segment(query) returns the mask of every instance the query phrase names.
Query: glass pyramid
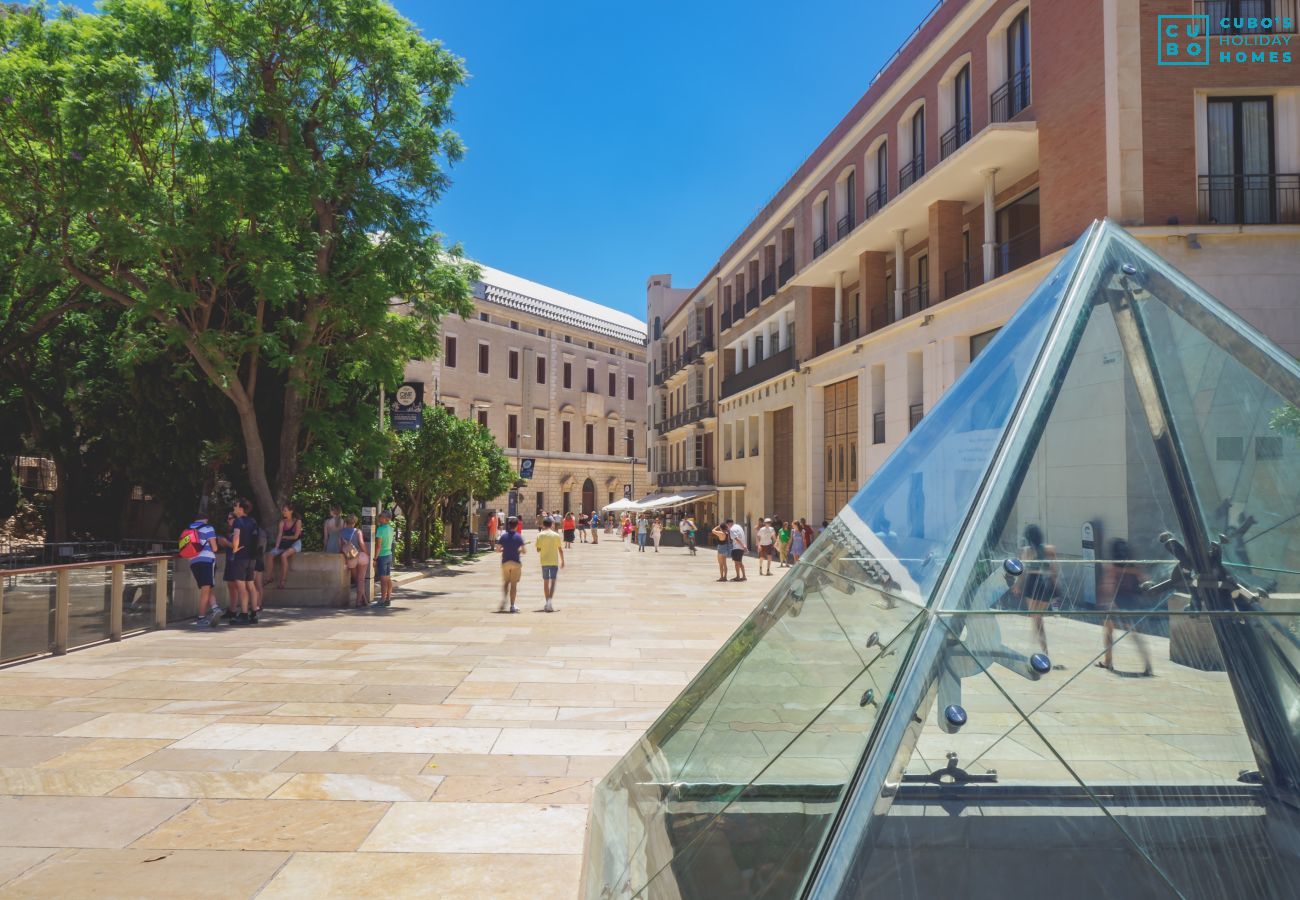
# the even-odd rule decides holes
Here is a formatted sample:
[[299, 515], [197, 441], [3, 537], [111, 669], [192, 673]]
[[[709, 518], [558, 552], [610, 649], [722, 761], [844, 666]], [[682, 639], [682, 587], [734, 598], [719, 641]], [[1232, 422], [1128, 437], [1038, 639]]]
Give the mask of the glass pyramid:
[[1298, 897], [1300, 888], [1300, 366], [1117, 226], [1102, 221], [1090, 227], [993, 341], [635, 747], [599, 785], [591, 814], [583, 889], [587, 898], [995, 898], [1044, 892], [1053, 897]]

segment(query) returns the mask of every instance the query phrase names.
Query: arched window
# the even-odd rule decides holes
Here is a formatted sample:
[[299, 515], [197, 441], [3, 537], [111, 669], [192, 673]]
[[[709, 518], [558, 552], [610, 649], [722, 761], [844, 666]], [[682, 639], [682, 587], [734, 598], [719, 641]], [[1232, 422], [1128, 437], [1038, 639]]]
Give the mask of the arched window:
[[596, 509], [596, 500], [595, 487], [591, 478], [586, 478], [583, 484], [582, 491], [582, 502], [581, 511], [590, 513]]

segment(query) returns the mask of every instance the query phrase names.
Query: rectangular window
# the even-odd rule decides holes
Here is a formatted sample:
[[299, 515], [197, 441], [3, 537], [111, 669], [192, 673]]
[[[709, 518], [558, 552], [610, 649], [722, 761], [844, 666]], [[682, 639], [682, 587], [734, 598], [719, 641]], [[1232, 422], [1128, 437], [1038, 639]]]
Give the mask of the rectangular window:
[[594, 424], [587, 424], [585, 427], [585, 451], [587, 455], [594, 455]]
[[489, 322], [490, 320], [488, 313], [484, 312], [479, 312], [479, 320], [483, 322]]
[[488, 428], [488, 411], [485, 409], [481, 409], [477, 411], [478, 424], [485, 428]]
[[535, 419], [534, 438], [534, 446], [537, 451], [545, 451], [545, 436], [546, 432], [544, 419], [540, 417]]
[[636, 455], [635, 436], [635, 431], [629, 428], [626, 432], [626, 439], [627, 455], [634, 457]]
[[536, 358], [536, 383], [540, 385], [546, 384], [547, 369], [546, 362], [546, 358], [540, 356]]
[[969, 337], [969, 357], [972, 362], [984, 348], [989, 344], [1000, 330], [996, 328]]
[[1201, 177], [1201, 216], [1207, 222], [1225, 224], [1265, 224], [1283, 221], [1278, 214], [1279, 198], [1296, 192], [1284, 189], [1275, 173], [1273, 103], [1272, 97], [1213, 97], [1207, 103], [1208, 174]]
[[630, 376], [627, 378], [627, 400], [635, 400], [635, 378]]
[[540, 518], [543, 514], [545, 509], [544, 500], [544, 491], [536, 491], [536, 499], [535, 514]]
[[608, 374], [608, 385], [607, 392], [609, 397], [615, 397], [617, 392], [617, 377], [615, 372], [611, 371]]
[[489, 374], [489, 359], [490, 349], [488, 344], [481, 342], [478, 346], [478, 372], [481, 374]]
[[1257, 460], [1277, 460], [1283, 458], [1283, 442], [1280, 436], [1256, 436], [1255, 441], [1255, 455]]
[[586, 392], [591, 393], [595, 393], [596, 389], [596, 377], [595, 369], [589, 366], [586, 371]]
[[572, 389], [572, 364], [566, 361], [563, 365], [563, 387], [566, 389]]
[[520, 324], [515, 320], [510, 320], [510, 328], [513, 330], [518, 330]]
[[566, 453], [571, 452], [571, 423], [565, 420], [562, 424], [562, 451]]
[[508, 355], [508, 377], [513, 380], [518, 380], [520, 376], [519, 369], [519, 351], [511, 349]]
[[449, 368], [456, 368], [457, 337], [449, 335], [445, 337], [444, 350], [444, 365]]
[[515, 449], [519, 446], [518, 423], [518, 416], [515, 414], [508, 414], [507, 421], [507, 447], [511, 449]]
[[613, 456], [616, 452], [616, 428], [610, 425], [607, 430], [607, 455]]

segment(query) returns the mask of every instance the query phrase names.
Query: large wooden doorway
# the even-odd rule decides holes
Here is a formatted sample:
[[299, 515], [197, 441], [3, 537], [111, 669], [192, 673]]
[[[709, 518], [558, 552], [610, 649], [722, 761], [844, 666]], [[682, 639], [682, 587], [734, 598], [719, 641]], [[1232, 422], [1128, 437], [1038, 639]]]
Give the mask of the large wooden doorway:
[[832, 519], [858, 490], [858, 381], [855, 377], [824, 387], [824, 430], [823, 434], [824, 472], [824, 517]]
[[773, 479], [771, 497], [771, 514], [788, 521], [794, 517], [795, 513], [793, 506], [793, 475], [794, 471], [793, 448], [793, 407], [788, 407], [775, 411], [772, 415], [772, 429]]
[[589, 477], [583, 482], [581, 512], [590, 513], [596, 509], [596, 496], [594, 483]]

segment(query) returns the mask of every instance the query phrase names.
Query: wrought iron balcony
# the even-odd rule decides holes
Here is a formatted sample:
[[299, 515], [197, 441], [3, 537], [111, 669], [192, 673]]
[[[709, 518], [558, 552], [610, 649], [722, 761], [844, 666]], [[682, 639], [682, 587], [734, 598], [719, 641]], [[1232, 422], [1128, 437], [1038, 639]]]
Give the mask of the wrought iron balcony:
[[720, 331], [726, 331], [731, 327], [732, 323], [730, 309], [725, 309], [721, 312], [720, 321]]
[[820, 256], [827, 248], [827, 237], [823, 234], [814, 239], [812, 249], [813, 257], [816, 258]]
[[943, 299], [951, 298], [970, 289], [971, 285], [970, 266], [969, 260], [963, 262], [947, 270], [943, 275], [944, 285]]
[[995, 246], [995, 267], [996, 275], [1003, 275], [1039, 258], [1039, 229], [1035, 226]]
[[887, 189], [885, 185], [880, 185], [878, 189], [868, 194], [866, 198], [864, 215], [864, 219], [869, 218], [877, 213], [888, 201]]
[[693, 486], [709, 484], [713, 483], [712, 469], [705, 467], [694, 467], [684, 469], [658, 473], [656, 477], [660, 487], [681, 486]]
[[795, 270], [794, 258], [788, 258], [780, 264], [778, 270], [779, 282], [780, 286], [783, 286], [793, 277]]
[[991, 117], [993, 122], [1006, 122], [1013, 118], [1031, 103], [1030, 70], [1027, 64], [991, 93], [990, 97]]
[[922, 282], [903, 291], [903, 316], [905, 317], [913, 315], [929, 307], [930, 303], [929, 288], [928, 282]]
[[1300, 174], [1270, 174], [1198, 175], [1198, 212], [1201, 224], [1300, 224]]
[[855, 225], [854, 218], [854, 213], [851, 211], [838, 220], [836, 230], [837, 236], [837, 240], [842, 239], [852, 231]]
[[767, 380], [797, 367], [793, 346], [789, 346], [739, 373], [725, 376], [720, 386], [719, 397], [721, 399], [755, 386]]
[[909, 407], [909, 431], [915, 429], [924, 416], [924, 411], [923, 404], [911, 404]]
[[971, 135], [970, 128], [970, 119], [967, 115], [958, 119], [954, 125], [942, 134], [940, 141], [940, 159], [945, 159], [963, 145], [970, 140]]
[[833, 331], [818, 337], [815, 343], [815, 353], [819, 356], [835, 348], [836, 346], [841, 346], [859, 337], [859, 321], [856, 317], [842, 321], [840, 328], [840, 340], [838, 345], [835, 343]]
[[744, 302], [742, 298], [732, 305], [732, 319], [733, 325], [738, 324], [744, 316], [746, 311]]
[[761, 295], [763, 299], [774, 296], [776, 289], [776, 282], [775, 277], [771, 272], [762, 279], [761, 286]]
[[760, 302], [759, 291], [757, 287], [749, 289], [745, 296], [745, 309], [746, 313], [750, 312], [757, 309]]
[[917, 155], [899, 170], [899, 192], [904, 191], [923, 176], [925, 172], [925, 164], [924, 153]]

